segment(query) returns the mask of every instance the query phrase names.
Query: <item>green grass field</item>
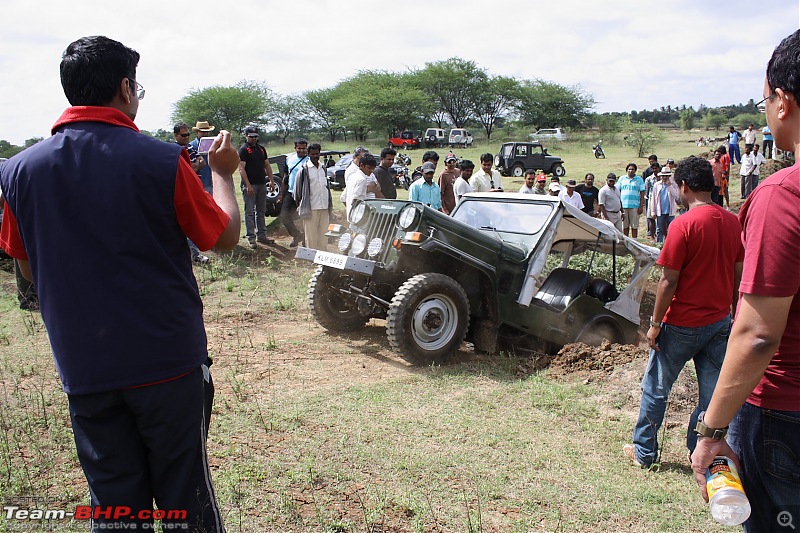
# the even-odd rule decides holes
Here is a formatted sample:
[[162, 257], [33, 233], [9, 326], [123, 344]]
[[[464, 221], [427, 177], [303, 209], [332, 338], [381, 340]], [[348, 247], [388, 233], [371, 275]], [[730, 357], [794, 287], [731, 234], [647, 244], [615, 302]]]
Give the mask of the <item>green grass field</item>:
[[[291, 250], [241, 247], [195, 270], [203, 299], [217, 393], [208, 446], [217, 492], [229, 532], [442, 532], [629, 531], [723, 531], [711, 519], [685, 460], [684, 438], [688, 395], [667, 409], [661, 468], [651, 471], [634, 468], [622, 457], [621, 446], [629, 441], [638, 406], [639, 383], [646, 356], [610, 370], [561, 376], [521, 359], [460, 352], [451, 365], [429, 368], [410, 367], [388, 348], [383, 321], [373, 320], [363, 331], [335, 336], [321, 329], [306, 310], [305, 294], [311, 266], [293, 260]], [[88, 503], [86, 484], [75, 454], [65, 396], [61, 390], [40, 315], [17, 309], [13, 273], [3, 270], [0, 279], [0, 502], [27, 496], [47, 497], [53, 510]], [[568, 176], [581, 180], [587, 170], [601, 177], [611, 170], [619, 174], [633, 157], [631, 148], [605, 142], [607, 160], [594, 160], [589, 138], [553, 145], [550, 151], [564, 158]], [[654, 151], [664, 160], [698, 152], [687, 133], [675, 133]], [[75, 522], [27, 523], [31, 531], [81, 531]], [[476, 162], [481, 152], [497, 153], [500, 141], [455, 152]], [[0, 531], [18, 530], [18, 524], [0, 517]], [[423, 151], [412, 151], [414, 167]], [[279, 243], [289, 243], [285, 234], [278, 234]], [[341, 143], [323, 148], [353, 148]], [[272, 154], [289, 151], [270, 146]]]

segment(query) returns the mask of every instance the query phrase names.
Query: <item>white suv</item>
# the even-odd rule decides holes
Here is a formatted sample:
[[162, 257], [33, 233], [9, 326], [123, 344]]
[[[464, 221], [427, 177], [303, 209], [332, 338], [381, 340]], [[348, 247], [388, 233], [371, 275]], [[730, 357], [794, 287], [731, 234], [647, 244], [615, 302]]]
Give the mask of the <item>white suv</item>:
[[465, 148], [473, 144], [473, 137], [471, 133], [467, 130], [463, 129], [451, 129], [449, 135], [448, 143], [451, 147], [454, 146], [462, 146]]
[[567, 139], [567, 135], [563, 131], [561, 128], [551, 128], [547, 129], [540, 129], [536, 132], [529, 135], [530, 140], [552, 140], [563, 141]]
[[424, 136], [423, 141], [426, 147], [433, 147], [442, 146], [447, 143], [447, 138], [445, 130], [440, 128], [428, 128], [425, 132]]

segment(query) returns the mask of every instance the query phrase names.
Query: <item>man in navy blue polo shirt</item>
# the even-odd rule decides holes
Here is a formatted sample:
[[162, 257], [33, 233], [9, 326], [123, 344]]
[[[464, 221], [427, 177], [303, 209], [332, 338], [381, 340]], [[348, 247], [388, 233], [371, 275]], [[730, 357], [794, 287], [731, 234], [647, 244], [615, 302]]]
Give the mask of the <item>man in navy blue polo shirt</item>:
[[[135, 79], [139, 53], [101, 35], [79, 39], [66, 47], [60, 67], [62, 85], [70, 106], [54, 124], [51, 137], [10, 159], [0, 169], [0, 187], [5, 195], [5, 214], [0, 232], [0, 246], [15, 258], [39, 291], [41, 310], [69, 406], [78, 457], [89, 484], [92, 505], [98, 511], [91, 529], [153, 529], [153, 503], [177, 519], [165, 520], [166, 528], [210, 532], [224, 531], [208, 468], [205, 444], [209, 407], [206, 403], [207, 343], [200, 299], [187, 244], [187, 236], [202, 249], [231, 250], [239, 241], [240, 216], [231, 178], [239, 162], [228, 132], [221, 133], [208, 151], [215, 196], [206, 194], [192, 167], [186, 150], [141, 134], [133, 121], [145, 91]], [[121, 519], [103, 510], [131, 508]]]

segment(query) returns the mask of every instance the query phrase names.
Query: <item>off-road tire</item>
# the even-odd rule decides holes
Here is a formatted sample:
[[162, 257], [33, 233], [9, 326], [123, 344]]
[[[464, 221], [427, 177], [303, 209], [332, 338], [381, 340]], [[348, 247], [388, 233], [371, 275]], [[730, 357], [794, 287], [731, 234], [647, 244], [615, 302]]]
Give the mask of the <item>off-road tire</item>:
[[605, 339], [613, 343], [619, 343], [623, 342], [621, 333], [615, 325], [607, 321], [598, 321], [585, 328], [577, 337], [574, 341], [586, 344], [590, 346], [600, 346]]
[[351, 276], [338, 271], [319, 266], [310, 279], [307, 294], [309, 310], [320, 325], [327, 330], [341, 332], [357, 330], [364, 326], [368, 318], [361, 315], [356, 307], [349, 305], [339, 292], [335, 288], [337, 284], [350, 284]]
[[552, 174], [560, 178], [566, 175], [566, 171], [564, 167], [565, 166], [558, 164], [560, 165], [555, 165], [552, 169]]
[[469, 322], [469, 304], [465, 291], [458, 282], [446, 275], [435, 273], [427, 273], [414, 276], [401, 285], [392, 299], [387, 318], [387, 333], [390, 345], [411, 363], [424, 366], [443, 363], [457, 351], [466, 334]]
[[512, 176], [516, 177], [518, 178], [523, 176], [525, 172], [525, 167], [521, 164], [516, 164], [512, 167], [511, 172]]

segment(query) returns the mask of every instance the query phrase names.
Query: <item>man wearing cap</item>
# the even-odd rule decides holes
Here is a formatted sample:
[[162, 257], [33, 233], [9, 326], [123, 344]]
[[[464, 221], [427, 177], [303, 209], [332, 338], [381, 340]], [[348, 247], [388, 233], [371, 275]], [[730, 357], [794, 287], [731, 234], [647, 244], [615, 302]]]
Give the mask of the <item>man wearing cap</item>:
[[519, 189], [518, 193], [525, 194], [535, 194], [536, 178], [536, 173], [535, 169], [527, 169], [525, 177], [525, 182]]
[[559, 183], [551, 182], [548, 189], [548, 192], [550, 196], [560, 197], [562, 189], [560, 185], [558, 184]]
[[473, 173], [475, 166], [473, 162], [465, 159], [459, 163], [460, 174], [454, 184], [454, 193], [457, 203], [461, 201], [462, 196], [470, 192], [472, 192], [469, 184], [469, 180]]
[[583, 211], [591, 216], [596, 216], [597, 210], [595, 206], [597, 205], [599, 193], [599, 189], [594, 186], [594, 175], [591, 173], [586, 173], [584, 183], [577, 185], [576, 192], [581, 196], [583, 203]]
[[[174, 124], [173, 132], [173, 136], [176, 144], [186, 151], [189, 157], [192, 167], [195, 172], [206, 165], [204, 159], [198, 156], [197, 152], [191, 145], [189, 138], [190, 134], [188, 125], [182, 122]], [[202, 254], [196, 245], [189, 239], [187, 239], [193, 262], [200, 263], [208, 263], [209, 259], [206, 255]]]
[[470, 179], [470, 185], [473, 192], [503, 192], [500, 173], [496, 170], [492, 170], [494, 156], [490, 153], [485, 153], [480, 156], [481, 168], [478, 172], [474, 173]]
[[199, 152], [199, 147], [200, 139], [209, 135], [216, 127], [210, 124], [206, 121], [198, 121], [192, 129], [196, 134], [196, 138], [191, 141], [190, 145], [198, 155], [198, 168], [196, 171], [205, 189], [209, 194], [213, 194], [213, 185], [211, 169], [208, 166], [203, 154]]
[[433, 182], [433, 177], [435, 170], [435, 165], [431, 162], [424, 162], [421, 168], [423, 179], [414, 181], [409, 188], [409, 200], [422, 203], [434, 209], [441, 210], [442, 206], [441, 199], [441, 190], [437, 184]]
[[601, 218], [607, 220], [613, 224], [617, 230], [622, 231], [622, 224], [621, 201], [619, 190], [615, 187], [616, 181], [616, 175], [613, 173], [608, 173], [606, 184], [600, 190], [598, 196], [598, 205]]
[[677, 204], [679, 200], [679, 196], [677, 187], [672, 180], [673, 174], [666, 165], [658, 173], [659, 181], [654, 184], [650, 195], [650, 199], [648, 203], [649, 209], [649, 217], [655, 221], [656, 231], [656, 239], [658, 243], [663, 243], [666, 238], [669, 226], [676, 214]]
[[644, 210], [644, 191], [645, 187], [644, 182], [640, 176], [636, 175], [637, 167], [636, 163], [629, 163], [626, 167], [626, 175], [622, 177], [617, 185], [619, 190], [622, 203], [623, 215], [623, 231], [626, 236], [630, 235], [634, 239], [638, 237], [639, 218]]
[[[202, 249], [232, 250], [238, 244], [241, 225], [232, 176], [238, 165], [236, 150], [230, 146], [230, 133], [222, 131], [207, 152], [215, 186], [213, 197], [203, 191], [184, 149], [140, 133], [134, 122], [145, 91], [136, 80], [139, 53], [108, 37], [94, 36], [72, 42], [61, 57], [60, 80], [70, 105], [54, 125], [51, 136], [0, 165], [0, 189], [6, 194], [5, 214], [0, 231], [0, 246], [19, 262], [25, 276], [35, 282], [55, 362], [66, 395], [77, 455], [87, 480], [94, 518], [91, 530], [154, 530], [153, 508], [182, 510], [182, 519], [164, 519], [164, 529], [222, 533], [224, 529], [210, 476], [205, 445], [213, 391], [209, 379], [207, 340], [203, 319], [203, 304], [191, 266], [186, 238], [191, 238]], [[41, 183], [58, 183], [58, 195], [42, 194]], [[124, 518], [109, 510], [127, 508]]]
[[582, 210], [584, 206], [583, 201], [581, 197], [576, 191], [577, 185], [576, 180], [572, 179], [567, 180], [565, 190], [562, 190], [560, 197], [563, 201], [577, 208]]
[[251, 248], [257, 248], [257, 242], [264, 244], [274, 244], [273, 240], [267, 237], [266, 223], [265, 219], [267, 190], [267, 175], [269, 179], [269, 188], [275, 188], [273, 173], [266, 149], [258, 142], [259, 136], [257, 128], [249, 125], [245, 130], [246, 142], [239, 148], [239, 170], [241, 178], [240, 186], [243, 196], [246, 237]]
[[454, 185], [456, 180], [460, 174], [460, 170], [456, 168], [457, 158], [451, 153], [445, 157], [445, 169], [439, 174], [438, 183], [441, 193], [442, 212], [449, 215], [455, 208], [456, 204], [456, 200], [454, 192]]

